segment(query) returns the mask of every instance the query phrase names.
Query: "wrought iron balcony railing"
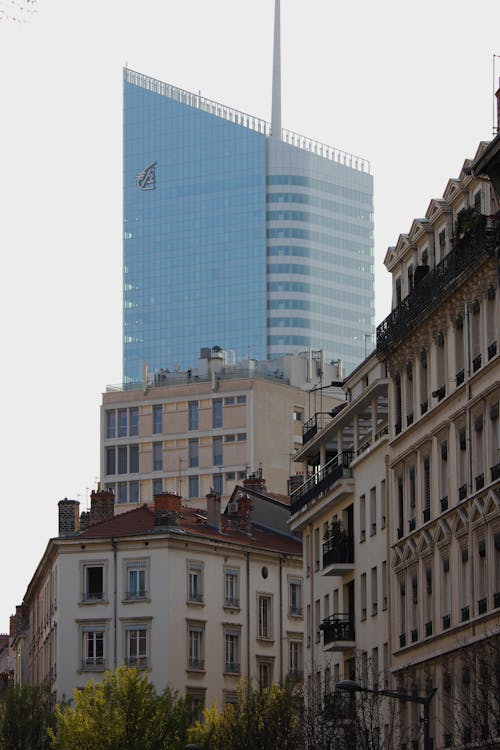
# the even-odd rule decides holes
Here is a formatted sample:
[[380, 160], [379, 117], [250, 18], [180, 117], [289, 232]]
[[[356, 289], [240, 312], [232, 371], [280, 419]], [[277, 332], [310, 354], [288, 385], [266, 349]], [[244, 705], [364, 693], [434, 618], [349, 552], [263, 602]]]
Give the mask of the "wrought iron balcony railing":
[[310, 440], [330, 422], [332, 418], [332, 414], [329, 412], [317, 412], [304, 423], [302, 429], [303, 444], [306, 444]]
[[347, 613], [335, 613], [327, 618], [326, 617], [320, 625], [320, 628], [323, 632], [323, 641], [324, 645], [336, 642], [353, 642], [355, 638], [354, 619]]
[[324, 568], [332, 564], [354, 564], [354, 536], [345, 532], [340, 538], [335, 538], [327, 539], [323, 545], [323, 566]]
[[486, 259], [495, 243], [490, 241], [491, 231], [477, 227], [475, 233], [464, 236], [433, 270], [428, 272], [415, 286], [411, 293], [403, 300], [377, 328], [377, 349], [384, 351], [392, 346], [410, 329], [414, 327], [417, 320], [429, 313], [435, 304], [436, 299], [442, 299], [453, 290], [455, 284], [465, 270], [471, 271]]
[[292, 493], [290, 507], [292, 516], [304, 507], [327, 491], [334, 483], [343, 478], [351, 478], [351, 472], [350, 466], [353, 456], [353, 450], [345, 450], [332, 459], [317, 473], [309, 479]]

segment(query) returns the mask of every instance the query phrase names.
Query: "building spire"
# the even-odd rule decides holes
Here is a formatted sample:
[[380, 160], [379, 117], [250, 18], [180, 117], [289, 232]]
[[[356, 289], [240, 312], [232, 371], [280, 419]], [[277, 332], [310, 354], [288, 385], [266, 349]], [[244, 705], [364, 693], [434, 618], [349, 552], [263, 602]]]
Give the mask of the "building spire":
[[280, 0], [275, 0], [274, 38], [273, 57], [273, 72], [272, 95], [271, 135], [281, 140], [281, 41], [280, 18]]

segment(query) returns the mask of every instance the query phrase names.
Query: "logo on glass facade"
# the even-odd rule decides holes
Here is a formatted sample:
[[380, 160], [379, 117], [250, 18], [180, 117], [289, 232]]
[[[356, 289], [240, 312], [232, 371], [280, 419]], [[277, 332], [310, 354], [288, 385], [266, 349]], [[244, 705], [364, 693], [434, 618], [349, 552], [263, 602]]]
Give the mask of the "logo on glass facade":
[[138, 189], [143, 191], [150, 190], [154, 190], [156, 187], [156, 180], [155, 169], [157, 162], [153, 162], [145, 167], [142, 171], [137, 174], [135, 179]]

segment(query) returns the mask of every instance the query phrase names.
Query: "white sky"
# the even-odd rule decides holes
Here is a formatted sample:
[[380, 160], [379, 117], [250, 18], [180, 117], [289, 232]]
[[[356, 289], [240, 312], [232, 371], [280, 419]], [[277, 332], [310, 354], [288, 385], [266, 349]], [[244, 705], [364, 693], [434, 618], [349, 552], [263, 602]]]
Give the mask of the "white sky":
[[[121, 381], [121, 185], [122, 69], [123, 65], [269, 120], [271, 105], [273, 0], [37, 0], [37, 12], [22, 24], [0, 20], [0, 241], [2, 270], [1, 317], [2, 343], [1, 390], [3, 394], [0, 538], [0, 632], [8, 629], [8, 616], [20, 602], [49, 537], [57, 534], [57, 501], [64, 497], [79, 498], [82, 510], [99, 473], [99, 398], [106, 385]], [[500, 53], [500, 3], [496, 0], [418, 0], [355, 0], [282, 0], [283, 126], [371, 160], [375, 183], [376, 323], [390, 311], [390, 282], [382, 262], [388, 246], [409, 229], [413, 217], [424, 215], [430, 198], [441, 196], [448, 178], [457, 176], [465, 158], [473, 156], [480, 140], [492, 138], [493, 55]], [[9, 7], [10, 0], [0, 0], [0, 11]]]

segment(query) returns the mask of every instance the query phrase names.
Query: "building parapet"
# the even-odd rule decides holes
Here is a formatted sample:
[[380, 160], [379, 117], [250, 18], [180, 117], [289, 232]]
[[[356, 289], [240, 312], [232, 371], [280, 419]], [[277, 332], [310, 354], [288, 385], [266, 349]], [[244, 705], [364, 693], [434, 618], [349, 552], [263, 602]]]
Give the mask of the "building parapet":
[[[224, 368], [212, 373], [196, 374], [188, 371], [168, 373], [164, 371], [155, 373], [149, 377], [146, 389], [195, 383], [253, 378], [275, 382], [286, 385], [290, 385], [290, 380], [281, 372], [271, 372], [258, 368], [233, 367]], [[106, 386], [106, 393], [144, 390], [145, 384], [141, 381], [118, 384], [113, 384]]]

